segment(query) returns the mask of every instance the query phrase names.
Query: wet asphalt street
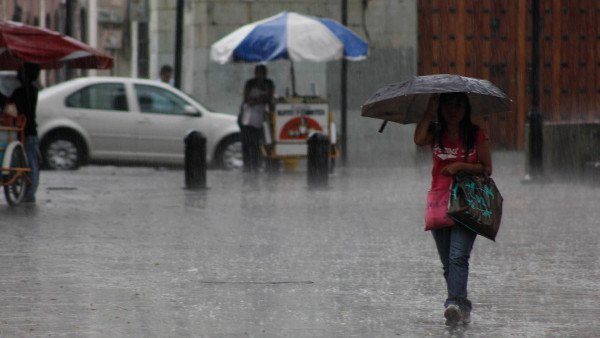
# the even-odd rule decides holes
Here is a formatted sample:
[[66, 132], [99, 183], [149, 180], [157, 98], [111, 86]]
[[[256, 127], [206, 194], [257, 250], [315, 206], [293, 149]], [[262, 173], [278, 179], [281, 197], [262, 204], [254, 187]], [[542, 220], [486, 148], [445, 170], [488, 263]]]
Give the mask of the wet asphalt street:
[[178, 336], [234, 337], [253, 336], [260, 337], [505, 336], [591, 337], [600, 335], [600, 186], [556, 181], [542, 185], [523, 185], [522, 154], [495, 154], [495, 180], [505, 199], [503, 223], [496, 244], [479, 236], [471, 259], [470, 296], [474, 306], [471, 325], [454, 329], [445, 328], [442, 316], [445, 291], [441, 267], [431, 235], [422, 230], [425, 194], [429, 183], [429, 163], [398, 166], [337, 168], [327, 189], [308, 190], [303, 167], [295, 173], [249, 176], [236, 172], [208, 171], [209, 190], [197, 192], [184, 191], [182, 170], [102, 166], [89, 166], [73, 172], [43, 172], [37, 205], [12, 208], [0, 201], [0, 337], [93, 336], [173, 337]]

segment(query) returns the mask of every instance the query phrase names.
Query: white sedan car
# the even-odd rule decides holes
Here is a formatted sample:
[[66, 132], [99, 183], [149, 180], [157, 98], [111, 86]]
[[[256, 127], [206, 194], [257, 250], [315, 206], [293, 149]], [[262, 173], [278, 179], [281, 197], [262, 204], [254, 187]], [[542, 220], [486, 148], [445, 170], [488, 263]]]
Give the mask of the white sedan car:
[[129, 78], [107, 77], [89, 77], [71, 80], [42, 90], [39, 95], [37, 118], [43, 164], [49, 169], [74, 169], [90, 161], [133, 162], [155, 164], [182, 164], [184, 157], [184, 138], [189, 132], [198, 131], [206, 137], [207, 162], [226, 169], [239, 168], [242, 164], [239, 131], [235, 115], [212, 112], [187, 95], [175, 88], [157, 81]]

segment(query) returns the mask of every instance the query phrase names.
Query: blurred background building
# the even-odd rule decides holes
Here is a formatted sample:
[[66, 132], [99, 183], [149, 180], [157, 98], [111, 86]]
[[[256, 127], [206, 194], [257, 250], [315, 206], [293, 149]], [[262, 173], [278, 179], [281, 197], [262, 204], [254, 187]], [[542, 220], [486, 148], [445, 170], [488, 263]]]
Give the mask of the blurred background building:
[[[390, 125], [382, 135], [376, 133], [380, 122], [359, 117], [360, 105], [380, 86], [419, 74], [456, 73], [489, 79], [507, 92], [513, 100], [513, 111], [477, 121], [487, 129], [495, 149], [526, 149], [527, 113], [530, 108], [531, 86], [529, 75], [532, 65], [539, 64], [541, 71], [540, 95], [545, 127], [550, 142], [563, 143], [565, 138], [579, 143], [578, 134], [584, 133], [588, 145], [600, 140], [597, 127], [600, 123], [600, 33], [600, 0], [541, 0], [541, 60], [531, 60], [531, 1], [494, 0], [478, 1], [406, 0], [348, 0], [348, 26], [370, 43], [370, 55], [365, 61], [348, 63], [348, 149], [351, 162], [362, 163], [378, 154], [383, 158], [412, 159], [415, 153], [411, 140], [414, 126]], [[106, 75], [158, 78], [159, 68], [166, 63], [174, 67], [177, 0], [0, 0], [0, 18], [38, 25], [65, 32], [115, 56], [115, 69], [96, 73]], [[184, 0], [181, 88], [212, 109], [234, 114], [238, 113], [244, 81], [253, 75], [253, 64], [218, 65], [209, 60], [210, 44], [243, 25], [286, 11], [331, 18], [341, 21], [342, 0]], [[295, 64], [298, 94], [325, 96], [339, 122], [340, 92], [340, 62]], [[289, 61], [268, 63], [269, 75], [275, 82], [277, 95], [282, 96], [290, 86]], [[52, 84], [74, 74], [47, 72], [47, 83]], [[579, 155], [581, 162], [594, 157], [592, 148]], [[572, 152], [549, 155], [559, 161]]]
[[[109, 71], [87, 71], [91, 74], [156, 78], [162, 64], [174, 65], [176, 14], [177, 1], [157, 0], [1, 0], [0, 15], [2, 19], [43, 26], [66, 33], [109, 53], [115, 58], [115, 68]], [[381, 154], [387, 148], [396, 154], [399, 144], [412, 152], [412, 147], [405, 134], [392, 131], [379, 136], [377, 144], [369, 141], [378, 127], [378, 122], [359, 118], [360, 104], [382, 84], [398, 81], [416, 73], [417, 23], [416, 2], [412, 0], [348, 0], [348, 20], [350, 28], [368, 40], [371, 46], [369, 59], [359, 62], [350, 62], [348, 66], [348, 113], [349, 157], [361, 162], [361, 154], [368, 154], [377, 148]], [[254, 65], [244, 64], [217, 65], [208, 59], [211, 44], [240, 26], [286, 11], [294, 11], [305, 14], [332, 18], [341, 21], [341, 0], [302, 0], [286, 1], [252, 0], [185, 0], [181, 89], [197, 98], [208, 107], [233, 114], [238, 112], [245, 80], [252, 77]], [[334, 113], [339, 115], [340, 63], [295, 63], [297, 88], [299, 95], [315, 94], [327, 97]], [[288, 61], [269, 63], [269, 75], [276, 83], [276, 95], [283, 96], [291, 82]], [[47, 74], [47, 85], [84, 73], [65, 74], [52, 71]], [[41, 15], [48, 19], [40, 20]]]
[[[67, 34], [106, 52], [115, 58], [114, 69], [105, 71], [87, 71], [87, 73], [102, 75], [108, 75], [129, 76], [133, 65], [138, 63], [132, 61], [132, 46], [130, 36], [132, 28], [129, 12], [129, 7], [136, 8], [136, 4], [144, 1], [119, 0], [0, 0], [0, 19], [16, 21], [47, 28]], [[47, 86], [63, 80], [68, 76], [86, 75], [86, 71], [73, 70], [71, 74], [66, 75], [64, 71], [47, 71]]]
[[[364, 61], [348, 63], [348, 136], [348, 157], [355, 163], [362, 163], [374, 153], [387, 157], [398, 158], [399, 148], [405, 148], [405, 155], [414, 153], [409, 127], [394, 126], [381, 135], [376, 133], [380, 122], [359, 117], [360, 104], [382, 84], [403, 80], [417, 72], [417, 3], [413, 0], [380, 0], [376, 1], [350, 0], [348, 4], [348, 26], [370, 43], [370, 56]], [[182, 75], [182, 88], [218, 110], [237, 113], [241, 102], [244, 82], [253, 75], [253, 64], [235, 64], [219, 65], [208, 60], [211, 44], [243, 25], [286, 11], [331, 18], [341, 22], [342, 0], [307, 0], [285, 1], [251, 0], [226, 1], [220, 0], [187, 0], [185, 4], [183, 66], [188, 67]], [[162, 63], [173, 63], [176, 1], [150, 0], [150, 72], [153, 78]], [[326, 97], [339, 124], [340, 94], [340, 62], [318, 63], [295, 63], [297, 91], [302, 96], [315, 94]], [[268, 63], [269, 77], [275, 81], [276, 95], [283, 96], [291, 85], [290, 65], [288, 60]], [[393, 128], [406, 129], [407, 132], [399, 132]]]

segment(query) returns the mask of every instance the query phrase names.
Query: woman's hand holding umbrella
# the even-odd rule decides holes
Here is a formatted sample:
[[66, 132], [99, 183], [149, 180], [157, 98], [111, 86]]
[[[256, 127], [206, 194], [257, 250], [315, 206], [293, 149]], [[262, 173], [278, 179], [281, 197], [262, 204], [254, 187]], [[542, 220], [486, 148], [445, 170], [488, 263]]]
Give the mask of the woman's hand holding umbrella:
[[423, 115], [417, 126], [414, 138], [414, 142], [418, 145], [424, 146], [430, 144], [433, 138], [429, 130], [430, 123], [434, 120], [438, 108], [439, 100], [439, 94], [434, 94], [430, 96], [427, 107], [425, 110]]

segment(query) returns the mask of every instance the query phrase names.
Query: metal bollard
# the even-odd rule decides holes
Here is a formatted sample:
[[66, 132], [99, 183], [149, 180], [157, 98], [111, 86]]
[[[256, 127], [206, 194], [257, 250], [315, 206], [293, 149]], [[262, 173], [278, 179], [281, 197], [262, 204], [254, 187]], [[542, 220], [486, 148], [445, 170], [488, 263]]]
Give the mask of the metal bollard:
[[329, 163], [329, 148], [330, 146], [328, 137], [323, 134], [316, 133], [309, 137], [307, 141], [308, 150], [307, 167], [308, 165], [307, 176], [309, 187], [326, 186], [328, 185]]
[[206, 188], [206, 172], [207, 168], [206, 157], [206, 138], [199, 132], [193, 131], [184, 138], [185, 148], [185, 182], [186, 188], [192, 190]]

